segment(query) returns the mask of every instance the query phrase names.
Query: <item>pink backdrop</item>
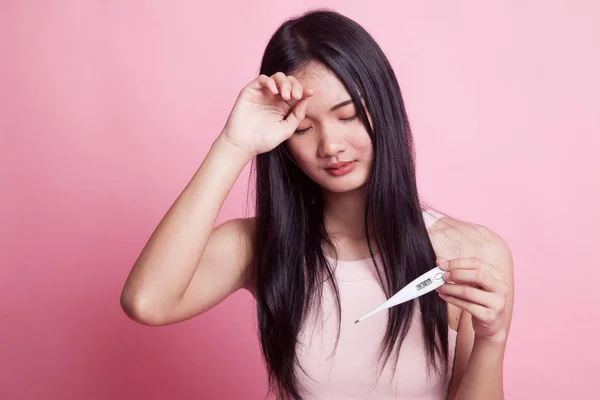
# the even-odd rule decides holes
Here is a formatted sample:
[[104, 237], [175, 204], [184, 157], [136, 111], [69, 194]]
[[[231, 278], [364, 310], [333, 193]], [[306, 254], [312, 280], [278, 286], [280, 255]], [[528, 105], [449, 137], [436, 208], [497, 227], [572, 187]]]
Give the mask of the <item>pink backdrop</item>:
[[[412, 120], [417, 148], [419, 184], [423, 197], [434, 206], [457, 217], [489, 226], [508, 241], [514, 252], [517, 288], [514, 321], [506, 356], [505, 377], [507, 399], [591, 399], [597, 388], [599, 350], [597, 338], [599, 293], [598, 239], [600, 179], [600, 105], [599, 6], [593, 1], [437, 2], [296, 1], [285, 6], [268, 1], [223, 1], [203, 7], [202, 2], [117, 1], [3, 1], [0, 5], [0, 324], [0, 399], [260, 399], [266, 389], [266, 376], [257, 342], [252, 299], [245, 293], [237, 293], [206, 314], [179, 325], [151, 329], [130, 321], [120, 309], [119, 295], [128, 272], [153, 229], [196, 170], [220, 130], [240, 89], [257, 75], [261, 54], [271, 33], [285, 18], [315, 6], [327, 5], [357, 20], [378, 39], [396, 70]], [[244, 215], [248, 168], [222, 209], [219, 221]]]

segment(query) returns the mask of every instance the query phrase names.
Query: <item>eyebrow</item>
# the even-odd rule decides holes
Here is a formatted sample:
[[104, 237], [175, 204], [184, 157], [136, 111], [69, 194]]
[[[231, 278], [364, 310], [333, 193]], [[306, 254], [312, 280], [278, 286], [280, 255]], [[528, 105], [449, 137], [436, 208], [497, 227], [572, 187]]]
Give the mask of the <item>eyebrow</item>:
[[329, 111], [332, 112], [336, 110], [349, 104], [353, 103], [352, 99], [349, 99], [331, 107]]
[[[352, 99], [349, 99], [333, 106], [329, 109], [329, 112], [332, 112], [340, 108], [350, 104], [353, 103]], [[312, 117], [308, 114], [306, 114], [307, 119]]]

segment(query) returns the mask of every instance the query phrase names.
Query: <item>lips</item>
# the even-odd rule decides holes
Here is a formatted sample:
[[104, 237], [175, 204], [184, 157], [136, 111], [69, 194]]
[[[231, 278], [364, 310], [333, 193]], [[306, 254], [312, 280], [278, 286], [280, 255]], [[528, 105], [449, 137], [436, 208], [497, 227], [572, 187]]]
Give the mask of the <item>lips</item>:
[[339, 169], [352, 162], [350, 161], [346, 162], [340, 162], [332, 164], [325, 169], [329, 170], [334, 170]]
[[[336, 177], [343, 176], [351, 172], [355, 169], [356, 164], [355, 160], [351, 162], [342, 162], [334, 164], [326, 169], [327, 173], [332, 176]], [[338, 168], [334, 168], [331, 166], [334, 166]]]

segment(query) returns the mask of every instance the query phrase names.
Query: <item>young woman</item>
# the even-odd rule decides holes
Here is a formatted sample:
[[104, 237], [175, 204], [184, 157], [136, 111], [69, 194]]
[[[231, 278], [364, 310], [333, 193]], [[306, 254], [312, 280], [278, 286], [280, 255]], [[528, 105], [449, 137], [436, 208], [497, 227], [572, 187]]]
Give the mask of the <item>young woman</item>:
[[[245, 288], [256, 297], [260, 340], [273, 391], [281, 398], [349, 399], [503, 399], [503, 361], [513, 305], [513, 269], [510, 249], [500, 236], [485, 227], [454, 219], [421, 204], [417, 189], [411, 133], [399, 86], [388, 60], [373, 38], [357, 23], [333, 11], [316, 10], [285, 22], [267, 44], [259, 76], [242, 89], [229, 117], [199, 169], [157, 227], [133, 267], [120, 298], [125, 312], [133, 319], [147, 325], [173, 324], [206, 312], [238, 289]], [[256, 160], [256, 217], [230, 220], [212, 229], [226, 196], [246, 163]], [[431, 293], [355, 324], [355, 320], [383, 302], [410, 281], [437, 265], [447, 270], [445, 285]]]

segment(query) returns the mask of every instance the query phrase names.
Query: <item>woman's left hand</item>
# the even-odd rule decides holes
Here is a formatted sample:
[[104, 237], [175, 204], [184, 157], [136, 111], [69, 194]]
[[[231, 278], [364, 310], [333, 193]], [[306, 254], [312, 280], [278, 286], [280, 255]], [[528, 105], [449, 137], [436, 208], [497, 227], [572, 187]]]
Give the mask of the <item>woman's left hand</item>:
[[445, 284], [436, 289], [443, 300], [454, 305], [471, 314], [472, 318], [472, 323], [476, 338], [494, 342], [505, 342], [508, 332], [505, 314], [506, 301], [509, 289], [505, 279], [503, 270], [480, 258], [456, 258], [449, 261], [439, 257], [436, 264], [442, 269], [447, 271], [444, 275]]

